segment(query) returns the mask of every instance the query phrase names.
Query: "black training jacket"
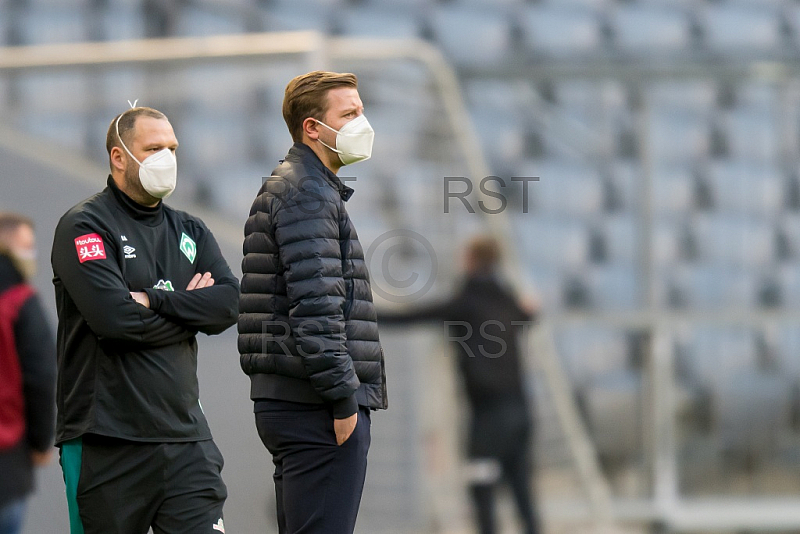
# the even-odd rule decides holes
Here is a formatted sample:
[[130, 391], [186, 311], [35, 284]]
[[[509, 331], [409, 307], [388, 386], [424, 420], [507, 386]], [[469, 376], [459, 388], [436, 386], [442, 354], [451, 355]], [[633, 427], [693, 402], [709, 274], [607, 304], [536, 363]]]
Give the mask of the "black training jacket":
[[251, 398], [330, 404], [335, 418], [344, 418], [356, 412], [359, 405], [383, 410], [387, 405], [384, 365], [368, 274], [363, 251], [344, 204], [354, 192], [337, 178], [306, 144], [295, 143], [286, 157], [262, 186], [252, 206], [245, 228], [242, 291], [238, 329], [242, 369], [251, 377]]
[[[51, 257], [59, 321], [58, 330], [57, 443], [90, 433], [137, 441], [173, 442], [209, 439], [211, 435], [199, 401], [196, 333], [219, 334], [235, 323], [240, 288], [209, 229], [197, 218], [159, 203], [155, 208], [141, 207], [120, 191], [109, 176], [107, 188], [68, 211], [58, 223]], [[216, 285], [188, 292], [186, 288], [195, 273], [211, 272]], [[140, 305], [129, 295], [131, 291], [146, 291], [150, 300], [150, 310]]]

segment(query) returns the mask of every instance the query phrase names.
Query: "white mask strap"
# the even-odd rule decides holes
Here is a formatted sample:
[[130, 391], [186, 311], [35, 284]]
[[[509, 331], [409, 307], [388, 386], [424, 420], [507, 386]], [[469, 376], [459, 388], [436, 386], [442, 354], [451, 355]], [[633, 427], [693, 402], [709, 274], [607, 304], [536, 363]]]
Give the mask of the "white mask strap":
[[[115, 128], [117, 137], [125, 151], [129, 154], [131, 158], [135, 161], [141, 166], [141, 162], [133, 155], [125, 144], [120, 135], [118, 125], [121, 118], [124, 114], [124, 112], [119, 115], [115, 123]], [[134, 103], [139, 101], [137, 99]], [[130, 105], [130, 100], [129, 103]]]

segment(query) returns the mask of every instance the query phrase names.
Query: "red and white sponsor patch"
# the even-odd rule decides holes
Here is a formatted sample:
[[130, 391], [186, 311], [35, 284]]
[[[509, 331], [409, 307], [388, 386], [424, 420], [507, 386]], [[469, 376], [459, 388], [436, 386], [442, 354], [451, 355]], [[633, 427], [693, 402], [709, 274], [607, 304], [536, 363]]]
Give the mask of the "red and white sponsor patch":
[[94, 233], [92, 234], [87, 234], [79, 237], [74, 240], [80, 263], [84, 263], [85, 261], [106, 259], [106, 256], [103, 239], [99, 234]]

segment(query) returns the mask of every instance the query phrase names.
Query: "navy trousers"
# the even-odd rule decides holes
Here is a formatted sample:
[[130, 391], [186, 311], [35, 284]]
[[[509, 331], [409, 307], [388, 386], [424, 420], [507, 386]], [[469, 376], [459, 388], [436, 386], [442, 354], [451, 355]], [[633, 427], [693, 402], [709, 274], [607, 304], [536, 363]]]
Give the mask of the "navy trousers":
[[275, 468], [273, 475], [276, 493], [279, 534], [353, 534], [366, 475], [367, 455], [370, 443], [370, 414], [367, 408], [359, 407], [357, 426], [350, 438], [341, 446], [337, 445], [330, 408], [324, 405], [305, 404], [271, 400], [258, 400], [255, 407], [256, 426], [262, 441], [272, 455]]

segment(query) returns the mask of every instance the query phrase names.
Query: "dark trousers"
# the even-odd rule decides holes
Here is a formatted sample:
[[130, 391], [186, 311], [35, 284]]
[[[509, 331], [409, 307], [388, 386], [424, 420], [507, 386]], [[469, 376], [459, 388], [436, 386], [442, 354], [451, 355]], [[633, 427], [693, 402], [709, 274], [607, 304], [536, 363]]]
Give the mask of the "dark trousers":
[[499, 468], [499, 477], [495, 481], [489, 480], [471, 483], [470, 490], [480, 534], [493, 534], [497, 532], [495, 508], [496, 490], [499, 482], [505, 482], [511, 491], [525, 534], [538, 534], [542, 532], [534, 505], [530, 482], [532, 467], [530, 451], [531, 426], [529, 411], [523, 403], [499, 403], [493, 406], [482, 406], [473, 412], [470, 431], [469, 456], [472, 461], [492, 460]]
[[256, 402], [256, 424], [260, 438], [273, 457], [279, 534], [353, 534], [366, 475], [368, 449], [370, 444], [370, 414], [368, 409], [361, 407], [358, 413], [358, 422], [352, 435], [342, 446], [337, 445], [330, 408], [324, 405], [304, 404], [280, 401], [265, 400]]
[[155, 534], [215, 534], [224, 533], [222, 510], [228, 491], [220, 476], [223, 465], [222, 455], [212, 440], [181, 443], [146, 443], [89, 435], [62, 444], [60, 460], [64, 474], [72, 534], [146, 534], [151, 527]]

